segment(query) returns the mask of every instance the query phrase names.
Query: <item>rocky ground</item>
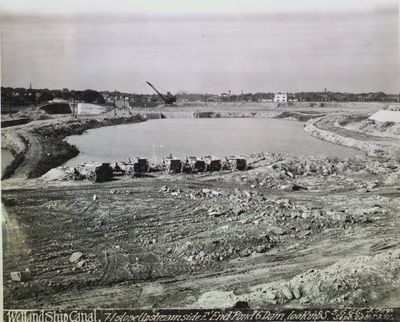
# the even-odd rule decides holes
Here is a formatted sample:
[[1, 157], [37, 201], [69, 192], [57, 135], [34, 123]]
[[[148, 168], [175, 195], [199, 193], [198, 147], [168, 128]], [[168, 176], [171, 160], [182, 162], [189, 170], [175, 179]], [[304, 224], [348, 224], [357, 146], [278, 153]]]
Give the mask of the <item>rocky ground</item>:
[[[290, 156], [277, 154], [261, 153], [248, 156], [250, 167], [247, 171], [225, 171], [214, 173], [183, 175], [170, 175], [160, 172], [139, 178], [121, 177], [109, 182], [97, 183], [53, 181], [61, 177], [50, 175], [28, 180], [16, 177], [2, 182], [4, 262], [4, 296], [6, 308], [129, 307], [134, 308], [173, 307], [230, 307], [243, 300], [251, 307], [394, 307], [399, 305], [400, 273], [399, 217], [400, 209], [400, 167], [398, 161], [384, 154], [350, 159]], [[329, 123], [331, 134], [344, 135], [341, 124]], [[39, 140], [47, 135], [46, 126], [39, 126], [34, 131]], [[316, 119], [312, 126], [317, 127], [325, 121]], [[64, 126], [58, 131], [50, 130], [62, 137]]]

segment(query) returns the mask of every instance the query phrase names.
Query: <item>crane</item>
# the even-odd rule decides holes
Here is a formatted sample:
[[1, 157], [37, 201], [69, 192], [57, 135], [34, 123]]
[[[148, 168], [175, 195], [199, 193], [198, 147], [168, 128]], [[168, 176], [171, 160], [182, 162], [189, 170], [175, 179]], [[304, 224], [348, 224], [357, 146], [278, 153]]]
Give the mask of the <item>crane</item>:
[[161, 98], [164, 101], [165, 105], [174, 105], [172, 104], [176, 102], [176, 96], [173, 95], [169, 92], [168, 91], [166, 95], [164, 95], [157, 90], [150, 82], [146, 81], [146, 82]]

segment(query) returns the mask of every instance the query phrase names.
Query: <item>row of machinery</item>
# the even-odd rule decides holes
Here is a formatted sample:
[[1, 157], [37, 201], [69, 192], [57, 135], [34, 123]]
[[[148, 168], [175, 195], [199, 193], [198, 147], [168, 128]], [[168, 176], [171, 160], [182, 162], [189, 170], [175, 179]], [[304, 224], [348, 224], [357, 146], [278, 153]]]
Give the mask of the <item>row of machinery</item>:
[[246, 171], [248, 166], [246, 159], [238, 157], [227, 157], [223, 160], [210, 156], [200, 158], [191, 156], [184, 159], [175, 158], [171, 154], [169, 157], [163, 158], [161, 163], [157, 164], [152, 164], [147, 158], [129, 158], [124, 162], [118, 162], [113, 164], [107, 163], [97, 163], [91, 162], [80, 165], [74, 168], [67, 176], [67, 181], [84, 180], [92, 182], [106, 181], [110, 180], [113, 176], [124, 175], [130, 177], [139, 176], [143, 176], [151, 171], [154, 172], [164, 171], [169, 174], [184, 173], [188, 174], [195, 173], [199, 173], [212, 172], [226, 170], [233, 170]]

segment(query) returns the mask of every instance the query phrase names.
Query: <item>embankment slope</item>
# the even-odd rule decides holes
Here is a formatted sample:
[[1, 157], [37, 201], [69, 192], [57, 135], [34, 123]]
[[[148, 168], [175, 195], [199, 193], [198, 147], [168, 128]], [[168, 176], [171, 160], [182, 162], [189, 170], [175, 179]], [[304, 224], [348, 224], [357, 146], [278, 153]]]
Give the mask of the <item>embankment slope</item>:
[[[354, 114], [342, 113], [333, 113], [323, 117], [315, 119], [310, 119], [306, 124], [304, 128], [305, 132], [314, 137], [337, 144], [354, 148], [362, 151], [370, 156], [388, 158], [396, 160], [400, 160], [400, 148], [399, 139], [389, 134], [386, 137], [385, 134], [377, 135], [373, 135], [365, 132], [357, 131], [348, 127], [341, 126], [341, 124], [348, 124], [350, 119], [354, 121], [354, 117], [359, 118], [360, 115], [356, 116]], [[360, 116], [363, 120], [366, 116]], [[355, 120], [356, 123], [361, 120]]]
[[25, 125], [4, 129], [1, 134], [2, 138], [2, 147], [11, 151], [15, 158], [14, 162], [6, 169], [2, 179], [11, 178], [27, 179], [39, 177], [51, 169], [62, 164], [79, 153], [76, 147], [70, 145], [62, 139], [68, 136], [75, 134], [80, 134], [89, 129], [105, 126], [139, 122], [144, 120], [139, 114], [119, 117], [110, 117], [106, 116], [88, 117], [76, 119], [66, 118], [58, 118], [35, 121]]

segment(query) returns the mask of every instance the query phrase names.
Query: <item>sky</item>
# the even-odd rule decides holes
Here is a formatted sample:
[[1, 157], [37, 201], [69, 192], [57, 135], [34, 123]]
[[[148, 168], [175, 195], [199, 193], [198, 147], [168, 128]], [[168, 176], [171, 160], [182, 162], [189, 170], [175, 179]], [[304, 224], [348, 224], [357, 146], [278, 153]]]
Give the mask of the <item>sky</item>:
[[145, 81], [150, 81], [162, 90], [176, 93], [181, 91], [201, 93], [242, 92], [279, 92], [318, 91], [322, 90], [357, 92], [383, 91], [389, 93], [400, 93], [399, 11], [398, 2], [393, 0], [323, 0], [317, 1], [301, 0], [145, 0], [81, 1], [21, 0], [0, 0], [1, 62], [1, 86], [27, 87], [32, 83], [33, 88], [55, 88], [113, 90], [138, 93], [152, 93]]

